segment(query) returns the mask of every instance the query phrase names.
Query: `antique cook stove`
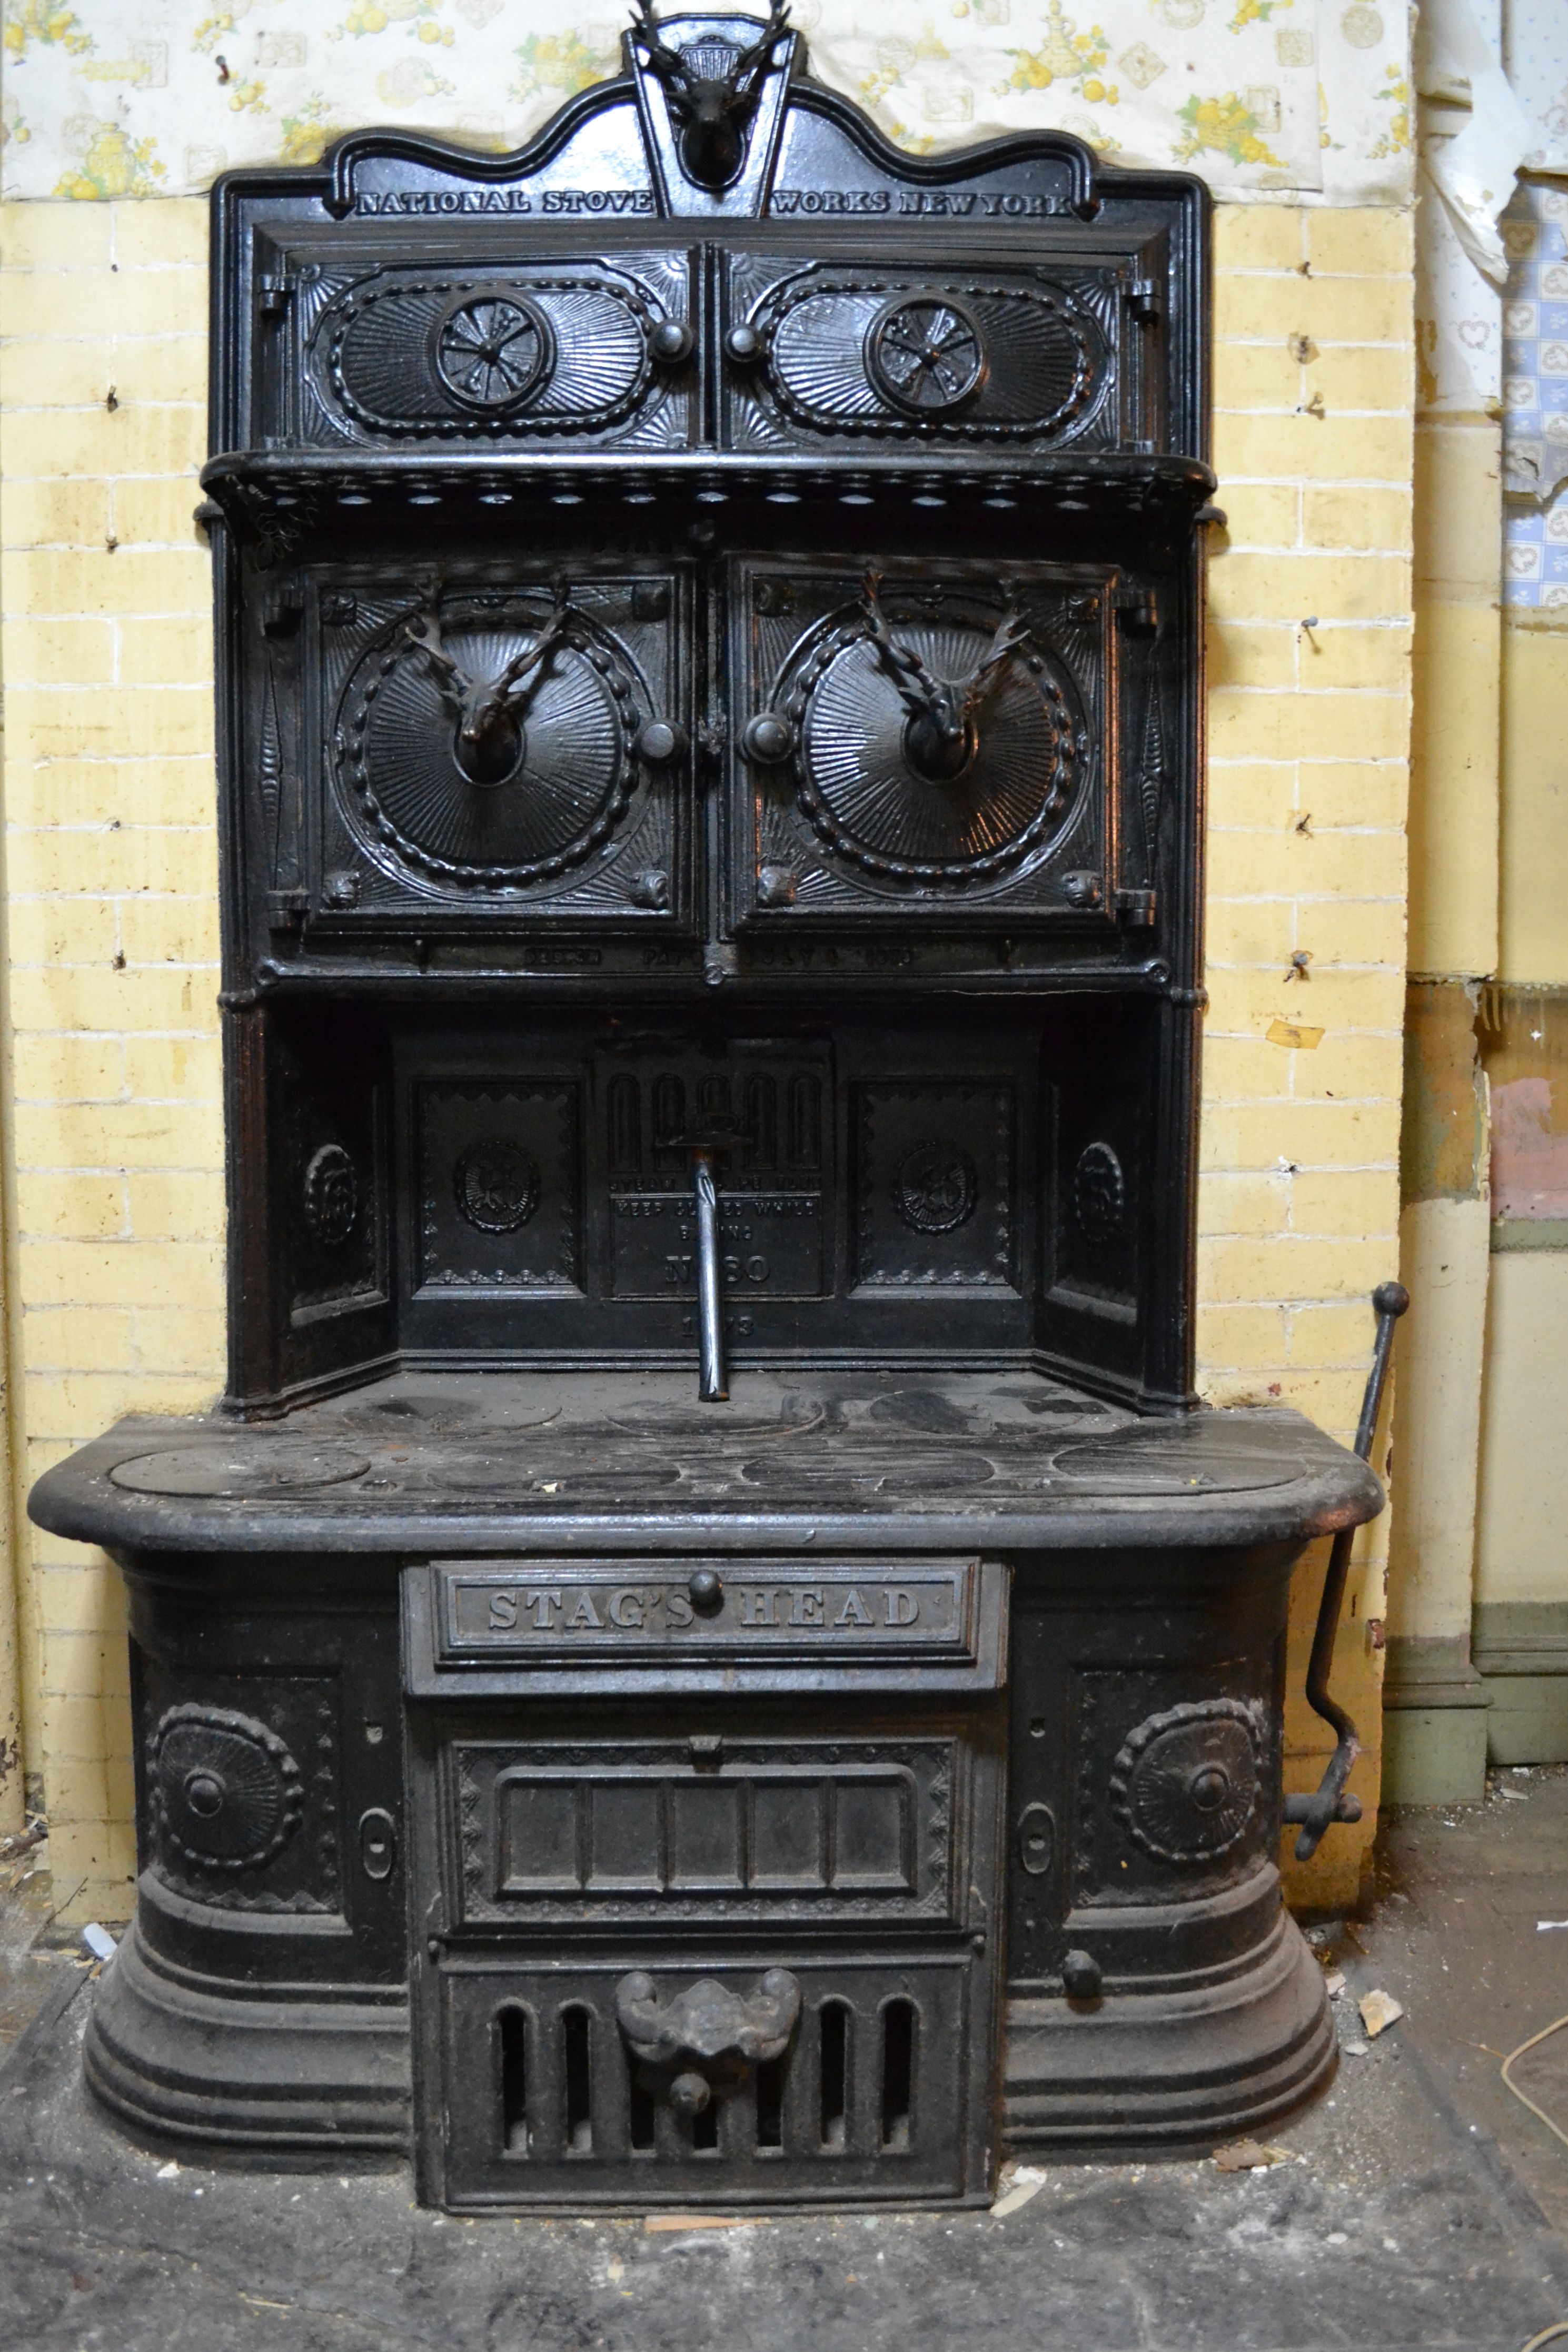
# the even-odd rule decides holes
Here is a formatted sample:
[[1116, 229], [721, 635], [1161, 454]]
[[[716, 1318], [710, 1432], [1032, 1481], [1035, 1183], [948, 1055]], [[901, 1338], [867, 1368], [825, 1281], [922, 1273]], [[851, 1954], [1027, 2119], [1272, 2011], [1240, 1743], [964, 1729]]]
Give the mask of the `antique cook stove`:
[[213, 457], [204, 475], [217, 583], [233, 1375], [212, 1418], [124, 1423], [41, 1481], [38, 1520], [110, 1551], [130, 1584], [142, 1868], [136, 1921], [100, 1988], [86, 2062], [97, 2095], [144, 2133], [275, 2158], [414, 2147], [425, 2198], [462, 2209], [984, 2200], [1001, 2148], [1189, 2146], [1264, 2122], [1324, 2080], [1333, 2048], [1318, 1972], [1279, 1900], [1280, 1736], [1287, 1580], [1303, 1544], [1380, 1507], [1371, 1471], [1289, 1411], [1195, 1411], [1191, 1365], [1201, 848], [1206, 198], [1187, 176], [1110, 170], [1054, 132], [912, 160], [807, 72], [780, 15], [636, 22], [621, 75], [574, 98], [521, 154], [473, 153], [398, 131], [346, 137], [320, 168], [232, 173], [216, 193]]

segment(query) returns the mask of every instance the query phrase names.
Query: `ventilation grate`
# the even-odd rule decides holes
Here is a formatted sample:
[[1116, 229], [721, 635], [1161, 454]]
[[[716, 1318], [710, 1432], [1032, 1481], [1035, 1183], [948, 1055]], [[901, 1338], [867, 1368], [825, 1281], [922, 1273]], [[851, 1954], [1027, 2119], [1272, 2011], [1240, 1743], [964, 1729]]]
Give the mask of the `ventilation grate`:
[[752, 2068], [710, 2069], [708, 2105], [684, 2115], [669, 2098], [668, 2073], [644, 2069], [627, 2052], [610, 2004], [577, 1997], [553, 2009], [509, 1999], [496, 2008], [490, 2020], [496, 2153], [507, 2159], [672, 2163], [908, 2156], [916, 2152], [921, 2013], [916, 2000], [901, 1995], [873, 2005], [834, 1992], [806, 2005], [788, 2051]]

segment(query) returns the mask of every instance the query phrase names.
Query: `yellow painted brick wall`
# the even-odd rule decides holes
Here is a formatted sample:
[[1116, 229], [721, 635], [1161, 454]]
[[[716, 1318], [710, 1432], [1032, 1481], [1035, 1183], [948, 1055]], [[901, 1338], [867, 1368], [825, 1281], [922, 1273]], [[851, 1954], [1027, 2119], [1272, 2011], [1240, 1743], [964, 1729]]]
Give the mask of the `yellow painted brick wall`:
[[[20, 1486], [120, 1412], [199, 1409], [221, 1387], [223, 1222], [209, 564], [192, 521], [205, 432], [205, 205], [200, 202], [11, 205], [0, 224], [4, 275], [0, 353], [0, 602], [6, 719], [5, 788], [9, 978], [9, 1142], [14, 1162], [11, 1349]], [[101, 1557], [27, 1528], [21, 1584], [27, 1764], [43, 1778], [58, 1886], [76, 1913], [124, 1914], [133, 1858], [131, 1735], [120, 1578]]]
[[[1405, 213], [1256, 208], [1217, 214], [1215, 454], [1228, 524], [1211, 558], [1208, 977], [1200, 1217], [1198, 1356], [1203, 1391], [1214, 1401], [1294, 1403], [1346, 1441], [1353, 1433], [1373, 1331], [1367, 1295], [1398, 1270], [1398, 1152], [1405, 959], [1413, 442], [1412, 222]], [[1295, 1900], [1325, 1906], [1352, 1901], [1375, 1826], [1381, 1664], [1366, 1623], [1382, 1619], [1386, 1521], [1359, 1540], [1334, 1683], [1363, 1730], [1368, 1749], [1351, 1783], [1367, 1809], [1363, 1829], [1332, 1831], [1309, 1871], [1287, 1873]], [[1327, 1548], [1320, 1546], [1295, 1577], [1286, 1735], [1288, 1785], [1314, 1786], [1333, 1739], [1300, 1697]], [[1271, 1042], [1270, 1030], [1314, 1035], [1314, 1045]]]
[[[209, 1402], [222, 1381], [222, 1189], [207, 562], [191, 521], [204, 432], [205, 205], [193, 200], [10, 206], [4, 218], [3, 640], [15, 1181], [12, 1347], [22, 1483], [124, 1410], [184, 1411]], [[1411, 393], [1409, 219], [1398, 213], [1226, 208], [1217, 215], [1216, 456], [1229, 529], [1212, 535], [1210, 986], [1201, 1212], [1200, 1380], [1211, 1398], [1296, 1402], [1342, 1434], [1352, 1428], [1371, 1332], [1365, 1294], [1395, 1267], [1410, 583]], [[55, 1865], [77, 1914], [124, 1915], [132, 1861], [130, 1738], [119, 1579], [95, 1554], [31, 1533], [22, 1571], [29, 1765], [44, 1778]], [[1341, 1667], [1351, 1706], [1375, 1730], [1375, 1666], [1361, 1629], [1381, 1608], [1381, 1530], [1358, 1570]], [[1301, 1894], [1323, 1902], [1353, 1896], [1366, 1836], [1336, 1831]], [[1326, 1743], [1297, 1701], [1287, 1721], [1293, 1782], [1315, 1781]], [[1300, 1691], [1316, 1579], [1299, 1575], [1291, 1690]], [[1279, 1020], [1323, 1029], [1314, 1050], [1268, 1042]], [[1375, 1799], [1375, 1737], [1359, 1786]], [[1310, 978], [1286, 979], [1301, 950]]]

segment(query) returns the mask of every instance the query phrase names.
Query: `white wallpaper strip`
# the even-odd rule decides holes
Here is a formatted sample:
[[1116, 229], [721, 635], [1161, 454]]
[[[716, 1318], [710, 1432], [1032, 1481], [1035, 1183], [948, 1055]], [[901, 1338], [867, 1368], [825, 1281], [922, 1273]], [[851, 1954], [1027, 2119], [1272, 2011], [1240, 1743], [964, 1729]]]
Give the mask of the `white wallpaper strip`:
[[[1192, 168], [1226, 199], [1400, 205], [1411, 185], [1408, 23], [1405, 0], [795, 0], [792, 18], [807, 37], [817, 77], [859, 99], [892, 139], [920, 153], [1029, 127], [1068, 128], [1114, 162]], [[617, 68], [623, 11], [600, 0], [5, 0], [3, 184], [7, 196], [98, 199], [199, 192], [226, 165], [315, 160], [330, 139], [349, 129], [389, 121], [499, 149], [518, 145], [571, 93]]]

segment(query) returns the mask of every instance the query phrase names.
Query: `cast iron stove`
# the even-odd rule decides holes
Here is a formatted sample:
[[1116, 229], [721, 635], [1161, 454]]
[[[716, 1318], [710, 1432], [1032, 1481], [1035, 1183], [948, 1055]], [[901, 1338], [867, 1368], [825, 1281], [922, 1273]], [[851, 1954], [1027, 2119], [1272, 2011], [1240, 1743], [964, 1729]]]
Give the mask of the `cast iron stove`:
[[1279, 1902], [1280, 1728], [1287, 1583], [1302, 1546], [1380, 1507], [1371, 1472], [1292, 1412], [1196, 1411], [1191, 1382], [1205, 461], [1205, 196], [1189, 177], [1110, 170], [1058, 133], [914, 160], [810, 77], [787, 21], [643, 12], [616, 79], [581, 94], [519, 155], [472, 153], [400, 131], [353, 134], [317, 168], [227, 174], [215, 194], [213, 457], [204, 476], [217, 584], [231, 1280], [229, 1395], [200, 1421], [124, 1423], [39, 1483], [36, 1517], [115, 1556], [130, 1585], [142, 1869], [136, 1921], [97, 1994], [88, 2079], [134, 2128], [273, 2160], [413, 2147], [423, 2196], [463, 2210], [985, 2199], [1001, 2147], [1188, 2146], [1266, 2122], [1324, 2079], [1333, 2051], [1318, 1972]]

